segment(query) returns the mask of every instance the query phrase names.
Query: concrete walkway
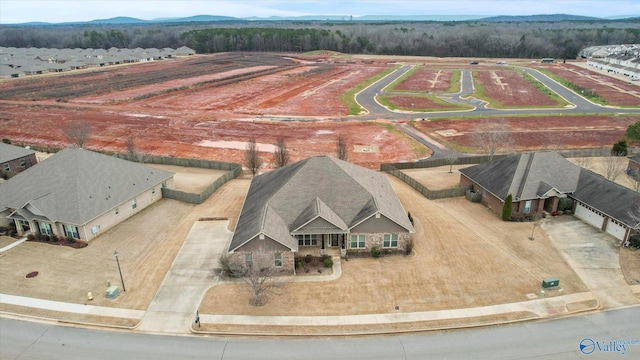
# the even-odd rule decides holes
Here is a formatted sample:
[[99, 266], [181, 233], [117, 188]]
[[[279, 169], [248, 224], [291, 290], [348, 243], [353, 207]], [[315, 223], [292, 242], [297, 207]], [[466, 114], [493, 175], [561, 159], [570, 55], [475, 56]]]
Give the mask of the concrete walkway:
[[218, 261], [220, 254], [226, 251], [232, 235], [228, 230], [228, 220], [223, 221], [199, 221], [193, 225], [174, 262], [136, 330], [146, 332], [172, 334], [185, 334], [189, 333], [190, 324], [194, 322], [197, 310], [206, 291], [217, 283], [220, 270]]

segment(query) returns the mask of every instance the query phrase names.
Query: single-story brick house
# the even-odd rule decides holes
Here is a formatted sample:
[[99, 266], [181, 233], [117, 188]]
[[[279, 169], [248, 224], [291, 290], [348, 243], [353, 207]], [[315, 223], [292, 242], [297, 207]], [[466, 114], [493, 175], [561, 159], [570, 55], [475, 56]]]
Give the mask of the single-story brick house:
[[161, 187], [173, 187], [173, 173], [79, 148], [67, 148], [8, 180], [0, 185], [0, 217], [7, 218], [15, 222], [19, 235], [37, 233], [90, 241], [108, 229], [123, 221], [162, 198]]
[[575, 216], [623, 241], [627, 241], [632, 233], [640, 231], [640, 222], [634, 214], [636, 204], [640, 203], [640, 193], [617, 184], [599, 175], [574, 164], [555, 152], [537, 152], [512, 155], [497, 161], [475, 165], [461, 170], [460, 186], [471, 186], [474, 191], [481, 193], [481, 202], [500, 215], [506, 197], [511, 193], [513, 200], [513, 216], [532, 216], [545, 211], [551, 214], [557, 210], [560, 197], [572, 199], [572, 209]]
[[37, 160], [35, 151], [21, 147], [0, 142], [0, 170], [8, 172], [20, 172], [38, 163]]
[[242, 266], [251, 266], [258, 261], [262, 266], [275, 268], [283, 273], [295, 274], [294, 258], [296, 254], [321, 253], [345, 255], [347, 251], [369, 252], [372, 248], [402, 250], [406, 247], [414, 230], [410, 221], [385, 174], [364, 168], [327, 156], [315, 156], [255, 177], [250, 186], [228, 250], [231, 262]]

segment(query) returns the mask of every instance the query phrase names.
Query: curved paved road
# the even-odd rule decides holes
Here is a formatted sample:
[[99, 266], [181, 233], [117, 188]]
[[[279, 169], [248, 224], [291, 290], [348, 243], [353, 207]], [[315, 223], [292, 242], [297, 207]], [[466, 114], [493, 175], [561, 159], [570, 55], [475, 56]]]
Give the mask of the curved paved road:
[[[216, 359], [336, 359], [579, 359], [640, 358], [639, 306], [568, 318], [528, 323], [522, 323], [485, 328], [409, 335], [379, 336], [356, 338], [268, 339], [180, 337], [172, 337], [100, 330], [90, 330], [0, 318], [0, 359], [78, 359], [82, 358], [95, 360], [112, 359]], [[590, 354], [581, 353], [579, 345], [585, 337], [597, 342], [601, 347], [615, 341], [630, 340], [634, 343], [625, 348], [619, 347], [619, 351], [605, 352], [593, 347], [584, 348], [585, 352], [594, 351]], [[591, 345], [590, 341], [585, 339], [584, 345]]]

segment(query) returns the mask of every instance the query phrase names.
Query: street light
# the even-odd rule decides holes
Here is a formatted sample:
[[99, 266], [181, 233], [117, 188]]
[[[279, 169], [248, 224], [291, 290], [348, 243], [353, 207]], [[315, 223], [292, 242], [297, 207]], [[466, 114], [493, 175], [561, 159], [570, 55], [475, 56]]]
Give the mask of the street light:
[[126, 289], [125, 287], [121, 270], [118, 257], [119, 253], [116, 251], [114, 251], [113, 255], [115, 256], [117, 263], [118, 268], [121, 281], [124, 293], [125, 291], [126, 293]]

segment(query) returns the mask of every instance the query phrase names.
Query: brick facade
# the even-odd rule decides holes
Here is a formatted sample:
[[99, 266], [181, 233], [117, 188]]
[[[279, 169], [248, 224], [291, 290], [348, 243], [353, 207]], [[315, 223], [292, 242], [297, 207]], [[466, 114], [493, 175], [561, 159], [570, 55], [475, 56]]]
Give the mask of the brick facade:
[[0, 164], [0, 170], [14, 172], [20, 172], [28, 168], [37, 164], [37, 159], [35, 153], [28, 155], [11, 160]]

